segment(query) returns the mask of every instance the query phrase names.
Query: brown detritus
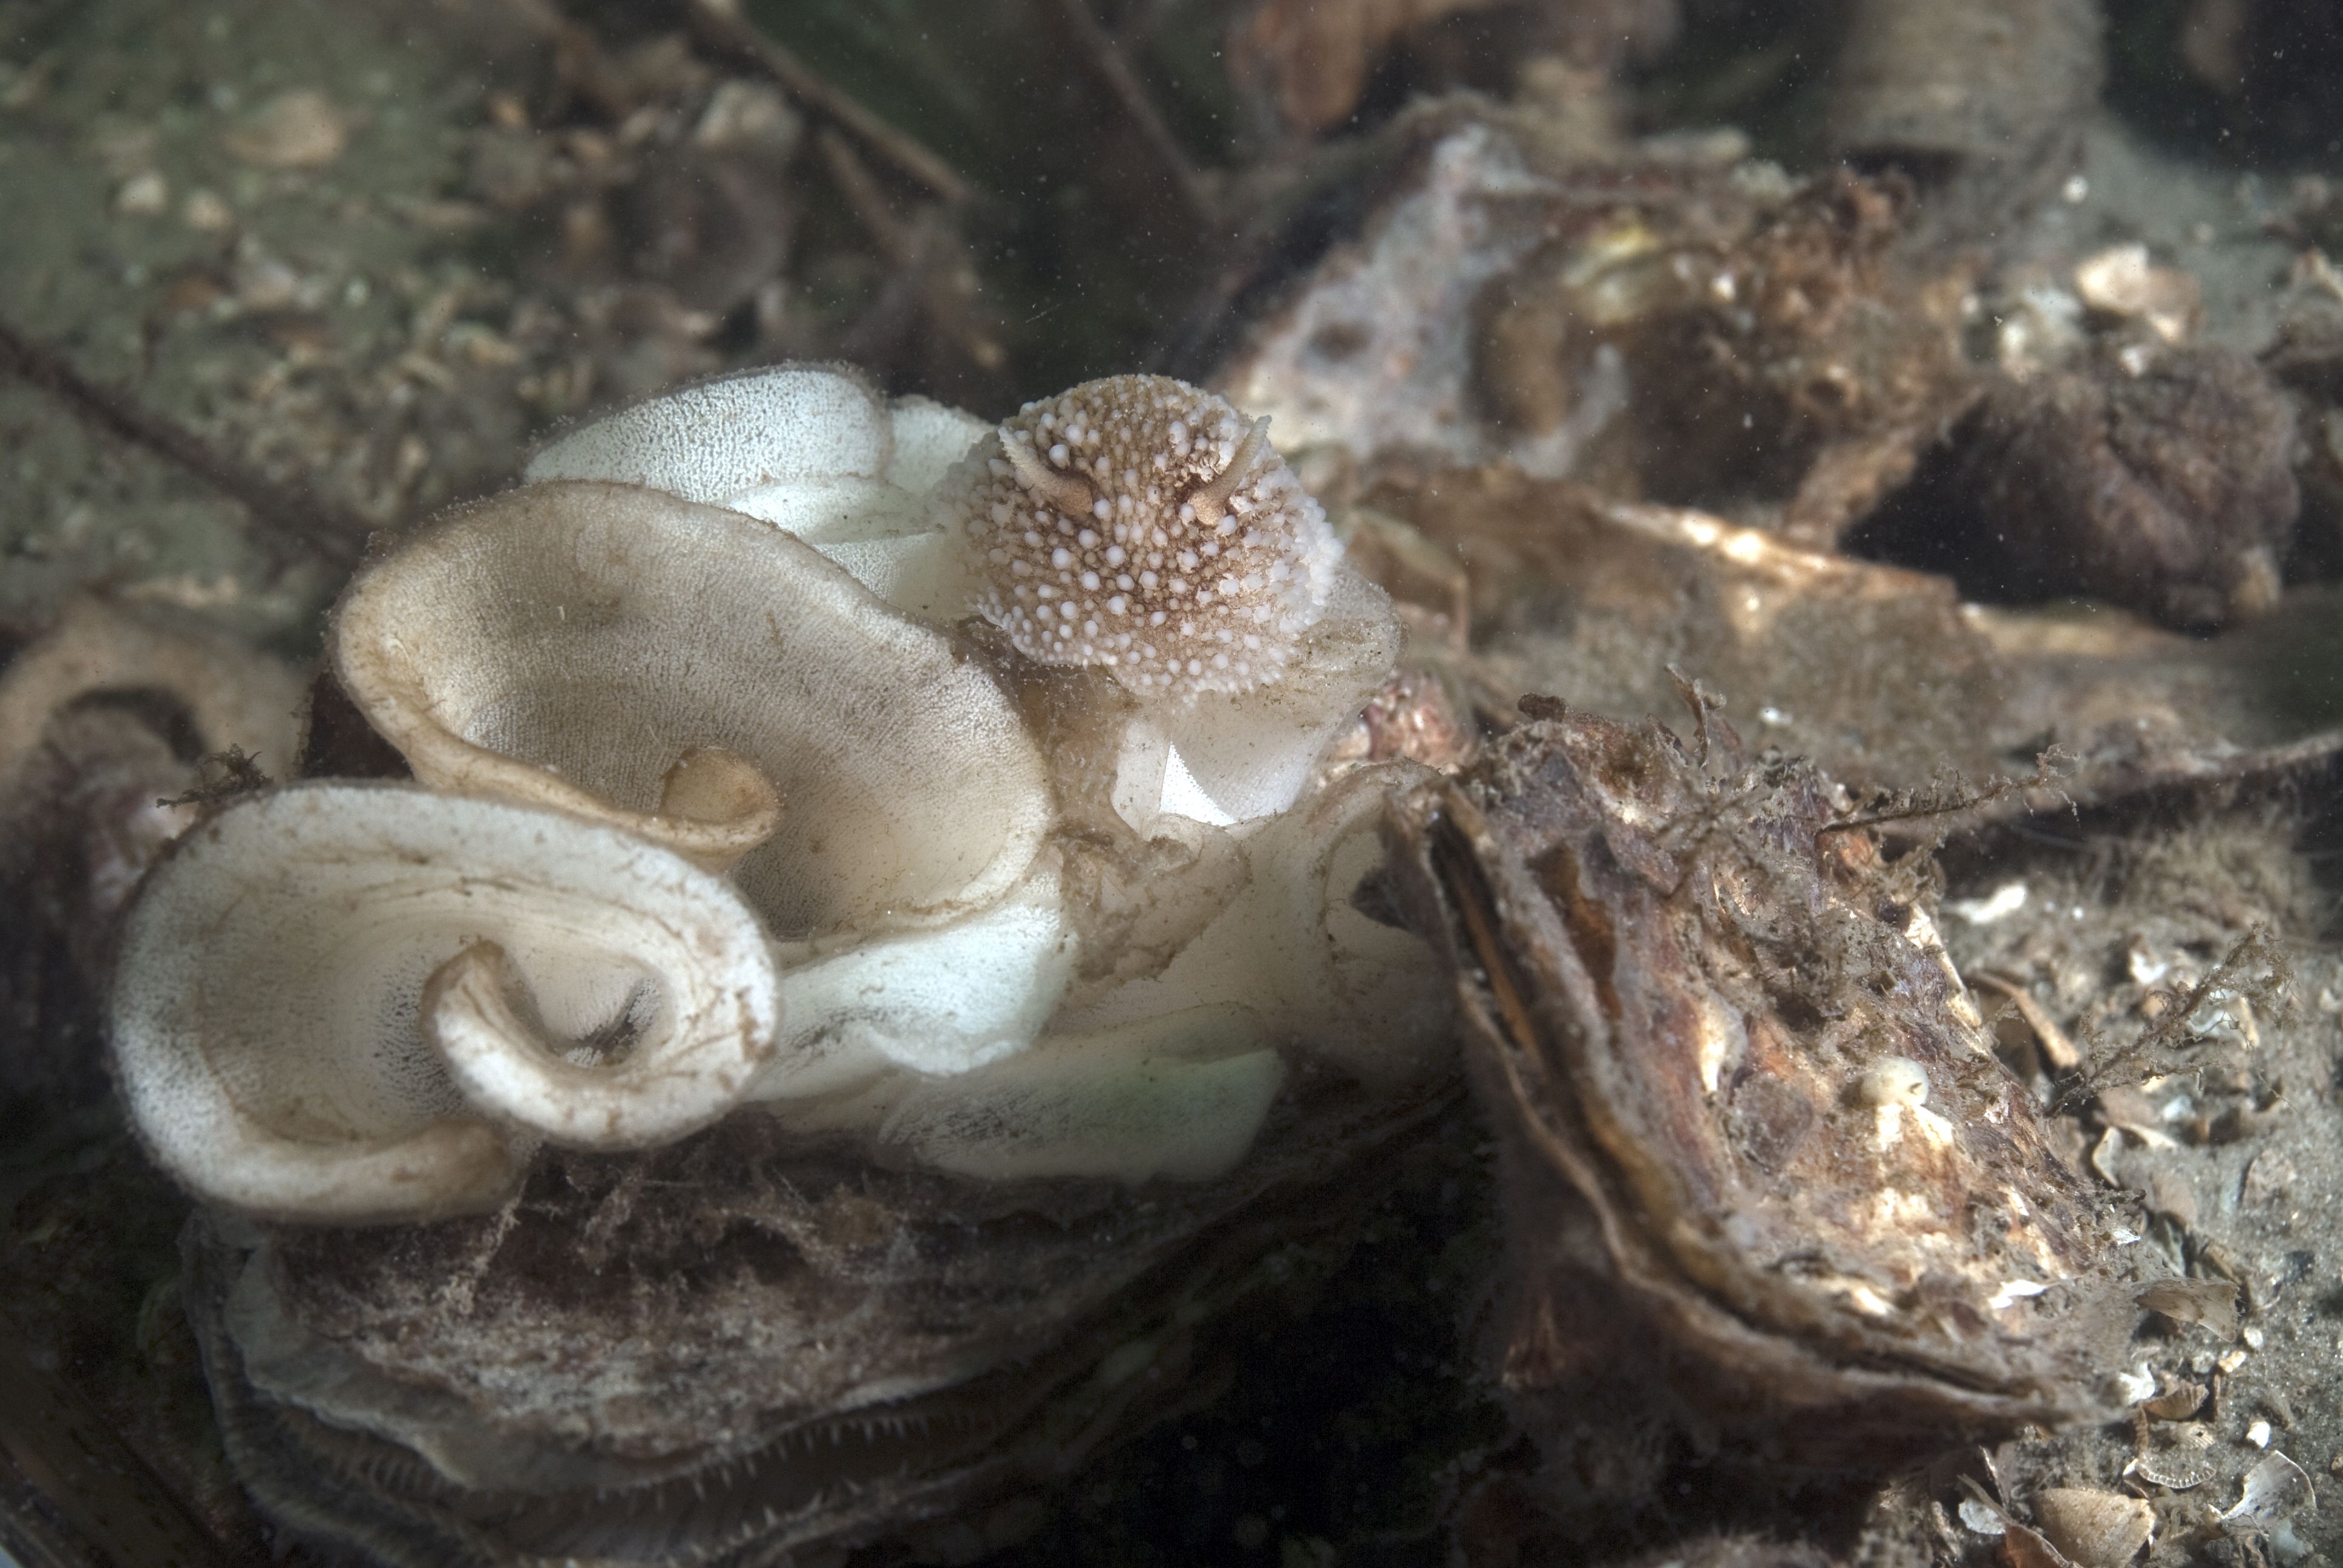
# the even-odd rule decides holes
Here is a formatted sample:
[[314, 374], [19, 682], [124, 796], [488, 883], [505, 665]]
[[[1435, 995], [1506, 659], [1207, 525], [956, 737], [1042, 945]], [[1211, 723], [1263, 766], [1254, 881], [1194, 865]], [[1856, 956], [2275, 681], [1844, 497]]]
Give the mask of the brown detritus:
[[[37, 1363], [20, 1324], [0, 1316], [0, 1400], [8, 1411], [5, 1445], [0, 1447], [0, 1471], [13, 1497], [37, 1497], [62, 1515], [74, 1543], [96, 1548], [108, 1563], [176, 1563], [186, 1568], [227, 1568], [236, 1559], [173, 1483], [185, 1478], [160, 1476], [122, 1431], [66, 1380]], [[37, 1561], [76, 1562], [81, 1554], [65, 1542], [52, 1542], [37, 1512], [31, 1520], [13, 1514], [7, 1522], [10, 1543]]]
[[2054, 1487], [2036, 1492], [2028, 1502], [2043, 1536], [2076, 1568], [2124, 1568], [2147, 1543], [2156, 1523], [2156, 1509], [2139, 1497], [2092, 1488]]
[[2343, 188], [2324, 175], [2306, 174], [2291, 182], [2283, 207], [2263, 217], [2263, 230], [2303, 248], [2296, 261], [2290, 281], [2298, 297], [2288, 303], [2278, 337], [2264, 353], [2265, 362], [2274, 362], [2283, 353], [2293, 320], [2305, 302], [2299, 296], [2307, 283], [2312, 302], [2331, 317], [2338, 299], [2331, 256], [2343, 250]]
[[848, 357], [862, 363], [910, 362], [918, 367], [921, 382], [946, 396], [963, 395], [1001, 373], [1009, 362], [997, 327], [980, 299], [978, 274], [953, 208], [947, 204], [928, 204], [908, 219], [898, 216], [882, 188], [845, 138], [826, 127], [816, 134], [816, 149], [840, 192], [891, 269], [886, 286], [840, 344]]
[[965, 206], [980, 198], [979, 190], [940, 156], [870, 110], [758, 28], [740, 12], [736, 0], [686, 0], [685, 8], [694, 36], [713, 53], [754, 65], [812, 114], [839, 126], [948, 205]]
[[[1802, 762], [1724, 759], [1708, 772], [1672, 734], [1523, 702], [1535, 720], [1499, 739], [1463, 777], [1403, 795], [1389, 819], [1394, 874], [1410, 919], [1440, 950], [1458, 990], [1476, 1090], [1499, 1129], [1510, 1241], [1500, 1374], [1513, 1406], [1563, 1470], [1594, 1458], [1583, 1432], [1624, 1405], [1670, 1418], [1745, 1462], [1875, 1471], [1967, 1432], [2006, 1431], [2085, 1412], [2124, 1329], [2110, 1242], [2086, 1187], [2053, 1151], [2029, 1094], [1999, 1063], [1929, 924], [1927, 857], [1890, 859], [1869, 831], [1823, 832], [1846, 809], [1835, 785]], [[1611, 1483], [1649, 1482], [1633, 1464]]]
[[294, 778], [394, 779], [413, 777], [405, 758], [370, 725], [337, 678], [327, 662], [313, 678], [301, 713], [301, 736]]
[[2167, 1220], [2182, 1232], [2192, 1231], [2197, 1227], [2200, 1211], [2199, 1202], [2193, 1184], [2185, 1174], [2176, 1170], [2159, 1168], [2150, 1173], [2144, 1191], [2149, 1211]]
[[[1775, 206], [1725, 181], [1684, 180], [1586, 232], [1570, 232], [1487, 286], [1478, 352], [1481, 388], [1500, 422], [1531, 444], [1576, 437], [1572, 470], [1625, 494], [1764, 520], [1808, 546], [1826, 547], [1912, 472], [1919, 450], [1936, 438], [1973, 396], [1956, 342], [1959, 297], [1967, 281], [1960, 267], [1897, 249], [1911, 194], [1900, 176], [1876, 181], [1842, 171], [1817, 177]], [[1598, 430], [1593, 416], [1606, 397], [1621, 407]]]
[[197, 778], [194, 787], [176, 796], [156, 800], [156, 806], [166, 808], [209, 808], [268, 787], [273, 782], [256, 758], [247, 755], [240, 746], [231, 745], [223, 751], [206, 755], [197, 761]]
[[[2295, 286], [2282, 311], [2273, 338], [2258, 356], [2261, 366], [2293, 397], [2298, 443], [2296, 472], [2303, 497], [2289, 576], [2322, 580], [2343, 578], [2343, 282], [2320, 249], [2311, 249], [2297, 263]], [[2333, 214], [2343, 215], [2343, 202], [2321, 186], [2321, 193]]]
[[2155, 51], [2153, 65], [2140, 69], [2131, 89], [2137, 109], [2161, 106], [2185, 72], [2189, 97], [2189, 138], [2198, 148], [2218, 146], [2233, 158], [2266, 161], [2270, 167], [2314, 165], [2343, 106], [2337, 82], [2343, 68], [2343, 39], [2324, 25], [2329, 18], [2320, 6], [2299, 0], [2187, 0], [2160, 25], [2133, 35]]
[[245, 509], [262, 542], [280, 562], [307, 558], [345, 570], [357, 562], [366, 547], [372, 525], [314, 493], [281, 487], [125, 392], [102, 386], [82, 376], [62, 354], [21, 334], [15, 327], [0, 322], [0, 372], [17, 377], [48, 396], [96, 429], [168, 459]]
[[2239, 1143], [2252, 1140], [2268, 1131], [2282, 1113], [2284, 1103], [2283, 1095], [2274, 1095], [2267, 1103], [2257, 1105], [2234, 1105], [2225, 1108], [2207, 1127], [2204, 1141], [2219, 1144]]
[[2071, 1040], [2022, 982], [1994, 971], [1981, 970], [1966, 977], [1972, 982], [2004, 997], [2012, 1004], [2034, 1039], [2048, 1072], [2068, 1072], [2080, 1066], [2082, 1058]]
[[1339, 4], [1313, 5], [1296, 0], [1262, 0], [1242, 27], [1232, 53], [1235, 75], [1270, 91], [1286, 121], [1309, 131], [1327, 131], [1348, 118], [1366, 85], [1372, 65], [1391, 42], [1409, 30], [1456, 14], [1488, 10], [1503, 0], [1344, 0]]
[[1153, 166], [1157, 180], [1172, 193], [1185, 221], [1202, 229], [1215, 223], [1219, 203], [1213, 184], [1193, 166], [1113, 37], [1101, 25], [1091, 8], [1091, 0], [1046, 0], [1061, 31], [1073, 41], [1074, 52], [1132, 133], [1131, 142]]
[[718, 150], [682, 145], [645, 159], [640, 175], [618, 192], [617, 232], [633, 276], [670, 288], [685, 307], [723, 314], [749, 300], [781, 272], [789, 255], [796, 216], [788, 177], [790, 147], [786, 143], [769, 147]]
[[1820, 828], [1818, 835], [1874, 829], [1888, 829], [1888, 836], [1903, 841], [1916, 841], [1930, 849], [1937, 849], [1961, 823], [1976, 819], [1987, 808], [2014, 798], [2036, 803], [2064, 799], [2058, 784], [2073, 759], [2054, 747], [2036, 756], [2034, 772], [2029, 777], [1999, 776], [1971, 782], [1956, 770], [1942, 772], [1926, 784], [1886, 791], [1863, 802], [1855, 813]]
[[1668, 666], [1678, 668], [1725, 699], [1725, 711], [1753, 741], [1812, 754], [1837, 778], [1862, 788], [1907, 788], [1949, 765], [1976, 778], [2001, 774], [2024, 720], [2006, 716], [2012, 673], [1976, 631], [1947, 583], [1917, 574], [1802, 548], [1774, 535], [1698, 513], [1609, 501], [1573, 483], [1533, 480], [1503, 467], [1436, 474], [1417, 487], [1379, 489], [1373, 504], [1408, 520], [1419, 537], [1463, 565], [1471, 590], [1473, 692], [1566, 691], [1575, 706], [1622, 718], [1681, 710]]
[[14, 1135], [29, 1132], [39, 1117], [102, 1102], [106, 1092], [96, 1011], [111, 936], [122, 906], [146, 869], [195, 814], [158, 804], [162, 796], [186, 787], [192, 763], [151, 720], [163, 716], [120, 701], [71, 707], [52, 717], [35, 749], [10, 769], [0, 791], [0, 884], [8, 887], [10, 917], [0, 942], [0, 1013], [9, 1023], [0, 1045], [0, 1126]]
[[[1423, 64], [1434, 79], [1474, 78], [1510, 52], [1513, 61], [1550, 55], [1605, 70], [1633, 61], [1648, 61], [1673, 42], [1679, 26], [1678, 0], [1568, 0], [1559, 5], [1526, 5], [1516, 0], [1262, 0], [1235, 31], [1229, 45], [1233, 72], [1241, 85], [1270, 98], [1283, 119], [1298, 130], [1317, 135], [1332, 131], [1351, 118], [1376, 70], [1412, 40], [1425, 45]], [[1450, 19], [1468, 19], [1481, 47], [1453, 37], [1445, 51], [1430, 36]]]
[[2116, 360], [1998, 385], [1956, 436], [1937, 552], [1954, 557], [1963, 578], [1994, 597], [2084, 594], [2138, 610], [2177, 628], [2216, 628], [2264, 614], [2278, 603], [2282, 565], [2301, 502], [2293, 467], [2293, 407], [2253, 361], [2228, 348], [2207, 347], [2156, 354], [2137, 371]]
[[1460, 654], [1469, 648], [1472, 638], [1472, 581], [1462, 562], [1450, 551], [1433, 543], [1407, 522], [1368, 507], [1353, 508], [1332, 519], [1350, 566], [1393, 597], [1395, 608], [1417, 635]]
[[2093, 1050], [2082, 1081], [2098, 1094], [2182, 1069], [2200, 1059], [2208, 1040], [2219, 1040], [2218, 1020], [2202, 1016], [2208, 1004], [2216, 1011], [2235, 1000], [2257, 1000], [2275, 1014], [2285, 1007], [2292, 975], [2291, 959], [2272, 928], [2263, 925], [2241, 938], [2177, 1005], [2165, 1009], [2133, 1040]]
[[683, 308], [722, 316], [751, 299], [784, 270], [801, 204], [795, 174], [804, 123], [778, 90], [759, 81], [719, 79], [708, 65], [691, 58], [679, 35], [662, 35], [623, 55], [609, 54], [574, 23], [553, 25], [553, 53], [561, 78], [604, 122], [537, 129], [525, 123], [483, 126], [472, 137], [469, 188], [489, 209], [515, 216], [532, 253], [530, 269], [566, 291], [648, 285], [668, 291]]
[[2056, 190], [2080, 161], [2083, 125], [2097, 109], [2103, 76], [2101, 19], [2090, 0], [1990, 0], [1950, 7], [1925, 0], [1882, 0], [1855, 8], [1833, 75], [1829, 111], [1832, 150], [1860, 163], [1892, 163], [1927, 183], [1931, 221], [1950, 234], [1990, 239], [1996, 227]]

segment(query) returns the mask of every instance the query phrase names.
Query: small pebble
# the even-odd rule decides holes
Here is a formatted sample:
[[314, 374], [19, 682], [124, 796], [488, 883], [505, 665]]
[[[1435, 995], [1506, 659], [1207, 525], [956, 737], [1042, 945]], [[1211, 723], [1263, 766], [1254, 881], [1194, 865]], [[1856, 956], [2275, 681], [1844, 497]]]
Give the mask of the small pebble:
[[225, 232], [235, 226], [234, 211], [218, 194], [208, 189], [199, 188], [188, 193], [182, 206], [182, 220], [192, 229], [205, 233]]
[[133, 176], [118, 186], [114, 201], [115, 211], [122, 216], [149, 216], [160, 214], [167, 208], [169, 198], [168, 184], [161, 174], [150, 169]]
[[261, 167], [282, 169], [317, 169], [334, 162], [347, 147], [347, 126], [342, 115], [324, 94], [313, 89], [295, 89], [275, 96], [223, 136], [225, 146], [239, 159]]

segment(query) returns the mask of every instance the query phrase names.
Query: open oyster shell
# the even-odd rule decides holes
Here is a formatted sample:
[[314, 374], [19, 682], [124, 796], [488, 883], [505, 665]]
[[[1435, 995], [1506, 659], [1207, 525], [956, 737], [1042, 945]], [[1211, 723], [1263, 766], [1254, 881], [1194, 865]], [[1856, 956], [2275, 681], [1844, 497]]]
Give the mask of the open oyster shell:
[[[1976, 1013], [1934, 935], [1926, 857], [1890, 861], [1825, 776], [1797, 761], [1707, 769], [1705, 729], [1696, 752], [1659, 726], [1629, 727], [1528, 699], [1539, 719], [1506, 736], [1464, 777], [1425, 784], [1395, 800], [1389, 829], [1402, 898], [1449, 963], [1468, 1026], [1474, 1085], [1501, 1132], [1511, 1277], [1501, 1375], [1526, 1424], [1563, 1448], [1601, 1408], [1657, 1411], [1709, 1444], [1732, 1440], [1737, 1458], [1870, 1471], [1971, 1432], [2069, 1417], [2092, 1409], [2100, 1332], [2129, 1326], [2105, 1282], [2116, 1252], [2084, 1185], [2046, 1143], [2036, 1105], [1990, 1050]], [[1588, 1489], [1634, 1484], [1632, 1473], [1581, 1473]]]

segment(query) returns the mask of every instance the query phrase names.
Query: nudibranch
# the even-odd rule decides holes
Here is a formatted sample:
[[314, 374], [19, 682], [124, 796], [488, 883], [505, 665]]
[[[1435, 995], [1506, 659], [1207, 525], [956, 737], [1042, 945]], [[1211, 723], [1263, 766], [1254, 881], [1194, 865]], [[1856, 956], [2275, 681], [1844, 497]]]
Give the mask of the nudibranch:
[[[1371, 1090], [1422, 1079], [1445, 1020], [1427, 949], [1353, 909], [1351, 893], [1373, 863], [1381, 796], [1414, 765], [1393, 760], [1313, 785], [1312, 767], [1393, 667], [1397, 623], [1265, 436], [1219, 397], [1163, 377], [1118, 376], [1030, 406], [998, 428], [919, 398], [889, 402], [850, 370], [796, 366], [685, 387], [575, 431], [540, 453], [516, 490], [437, 520], [361, 571], [337, 608], [327, 653], [339, 686], [415, 779], [365, 789], [316, 782], [226, 809], [156, 875], [133, 920], [115, 1008], [117, 1062], [151, 1149], [200, 1195], [252, 1213], [335, 1221], [428, 1217], [499, 1202], [536, 1147], [650, 1148], [756, 1104], [803, 1136], [858, 1139], [877, 1156], [974, 1177], [1208, 1178], [1238, 1163], [1295, 1068], [1317, 1062]], [[723, 935], [683, 939], [677, 890], [695, 904]]]
[[977, 607], [1027, 657], [1047, 664], [1101, 666], [1134, 692], [1187, 699], [1206, 692], [1242, 692], [1279, 680], [1302, 635], [1322, 615], [1342, 553], [1322, 509], [1266, 440], [1267, 418], [1246, 423], [1224, 398], [1166, 377], [1130, 375], [1092, 382], [1025, 407], [978, 451], [976, 467], [950, 500], [980, 582]]
[[412, 778], [302, 780], [220, 807], [149, 875], [128, 918], [111, 1003], [116, 1067], [145, 1147], [200, 1201], [186, 1294], [236, 1474], [280, 1523], [396, 1568], [767, 1563], [859, 1542], [1065, 1466], [1166, 1405], [1198, 1325], [1267, 1288], [1262, 1250], [1331, 1231], [1374, 1189], [1361, 1174], [1446, 1101], [1450, 1007], [1429, 948], [1363, 898], [1390, 790], [1430, 776], [1417, 762], [1330, 755], [1393, 668], [1401, 640], [1390, 602], [1359, 575], [1258, 424], [1201, 390], [1151, 377], [1093, 382], [994, 426], [833, 367], [791, 366], [679, 389], [578, 429], [541, 451], [516, 489], [435, 520], [367, 565], [335, 609], [327, 652], [332, 680]]

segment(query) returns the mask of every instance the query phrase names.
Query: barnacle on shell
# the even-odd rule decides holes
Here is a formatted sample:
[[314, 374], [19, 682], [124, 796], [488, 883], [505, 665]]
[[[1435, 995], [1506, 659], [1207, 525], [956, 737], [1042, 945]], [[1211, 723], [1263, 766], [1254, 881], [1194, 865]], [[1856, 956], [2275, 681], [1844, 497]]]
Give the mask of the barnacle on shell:
[[1342, 553], [1322, 511], [1267, 441], [1265, 418], [1249, 423], [1222, 397], [1168, 377], [1129, 375], [1091, 381], [1024, 407], [966, 460], [940, 502], [967, 541], [976, 580], [975, 607], [1027, 657], [1049, 664], [1107, 667], [1121, 684], [1140, 694], [1189, 700], [1204, 692], [1242, 692], [1279, 680], [1300, 636], [1322, 616]]

